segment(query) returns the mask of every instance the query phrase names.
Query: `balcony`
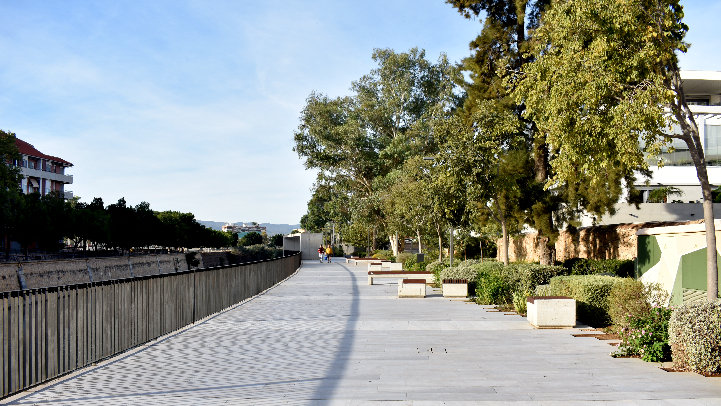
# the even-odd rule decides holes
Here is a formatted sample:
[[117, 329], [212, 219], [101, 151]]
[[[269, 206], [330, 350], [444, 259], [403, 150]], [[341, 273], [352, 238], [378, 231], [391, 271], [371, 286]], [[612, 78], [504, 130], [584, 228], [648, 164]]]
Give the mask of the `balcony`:
[[27, 167], [21, 167], [21, 172], [24, 177], [35, 177], [52, 180], [60, 182], [67, 184], [73, 184], [73, 175], [60, 174], [48, 171], [47, 170], [35, 169]]

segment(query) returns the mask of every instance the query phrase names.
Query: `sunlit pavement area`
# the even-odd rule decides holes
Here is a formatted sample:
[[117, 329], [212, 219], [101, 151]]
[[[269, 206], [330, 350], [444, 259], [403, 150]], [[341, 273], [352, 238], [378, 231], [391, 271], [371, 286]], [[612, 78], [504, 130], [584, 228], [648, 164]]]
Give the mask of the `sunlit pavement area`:
[[459, 300], [444, 299], [437, 290], [427, 289], [429, 296], [423, 299], [398, 299], [396, 280], [379, 279], [374, 286], [367, 285], [366, 266], [347, 265], [341, 258], [331, 264], [305, 261], [298, 273], [265, 293], [195, 325], [97, 365], [2, 401], [18, 405], [212, 405], [229, 404], [267, 405], [286, 404], [309, 405], [321, 404], [344, 405], [387, 403], [406, 405], [542, 404], [546, 405], [613, 404], [721, 405], [721, 378], [707, 378], [691, 373], [671, 373], [637, 359], [613, 359], [608, 353], [614, 349], [602, 340], [572, 337], [579, 330], [535, 330], [520, 316], [487, 311], [485, 307]]

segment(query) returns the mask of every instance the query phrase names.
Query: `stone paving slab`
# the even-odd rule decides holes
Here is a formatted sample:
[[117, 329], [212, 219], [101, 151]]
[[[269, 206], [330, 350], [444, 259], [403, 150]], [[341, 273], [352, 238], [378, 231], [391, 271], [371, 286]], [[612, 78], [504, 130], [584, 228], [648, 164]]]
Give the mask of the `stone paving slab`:
[[637, 359], [612, 359], [608, 354], [614, 348], [597, 339], [572, 337], [579, 329], [533, 330], [524, 318], [488, 311], [488, 307], [445, 298], [429, 287], [425, 299], [397, 299], [397, 283], [390, 281], [368, 287], [366, 267], [346, 264], [339, 260], [331, 265], [305, 261], [299, 273], [263, 294], [192, 326], [125, 354], [0, 402], [19, 405], [242, 405], [373, 405], [390, 403], [397, 405], [721, 405], [721, 378], [706, 378], [690, 373], [669, 373]]

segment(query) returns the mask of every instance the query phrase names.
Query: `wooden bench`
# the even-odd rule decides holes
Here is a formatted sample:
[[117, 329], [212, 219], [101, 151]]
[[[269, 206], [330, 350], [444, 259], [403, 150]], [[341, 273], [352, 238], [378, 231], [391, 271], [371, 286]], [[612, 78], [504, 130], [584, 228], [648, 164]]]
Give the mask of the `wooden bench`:
[[433, 272], [427, 271], [391, 271], [377, 270], [373, 270], [368, 272], [368, 284], [373, 285], [374, 278], [395, 278], [397, 279], [411, 277], [419, 278], [423, 278], [426, 282], [426, 284], [431, 284], [435, 282], [435, 278]]
[[576, 303], [573, 298], [561, 296], [536, 296], [527, 298], [527, 320], [536, 328], [570, 328], [575, 326], [576, 322]]
[[370, 262], [391, 262], [387, 260], [383, 260], [375, 258], [350, 258], [346, 261], [355, 265], [359, 265]]
[[424, 298], [426, 295], [426, 279], [402, 279], [398, 285], [398, 298]]

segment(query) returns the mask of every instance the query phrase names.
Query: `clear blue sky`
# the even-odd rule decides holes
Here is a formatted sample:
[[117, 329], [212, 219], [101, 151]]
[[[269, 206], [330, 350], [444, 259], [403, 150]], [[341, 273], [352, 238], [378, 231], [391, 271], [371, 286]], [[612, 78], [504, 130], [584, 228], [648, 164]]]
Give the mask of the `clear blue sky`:
[[[418, 45], [434, 61], [442, 51], [454, 62], [469, 54], [468, 43], [480, 30], [479, 22], [466, 20], [441, 0], [327, 1], [119, 1], [50, 1], [2, 0], [0, 8], [0, 129], [11, 131], [46, 154], [59, 156], [73, 163], [74, 184], [67, 187], [85, 201], [101, 196], [108, 205], [123, 196], [132, 206], [146, 200], [153, 209], [192, 212], [201, 220], [296, 223], [305, 212], [315, 174], [305, 170], [292, 149], [292, 137], [306, 97], [314, 90], [333, 96], [347, 95], [351, 82], [372, 69], [371, 50], [389, 47], [401, 52]], [[684, 3], [692, 50], [680, 60], [684, 69], [721, 70], [721, 39], [717, 32], [721, 1], [688, 1]]]

